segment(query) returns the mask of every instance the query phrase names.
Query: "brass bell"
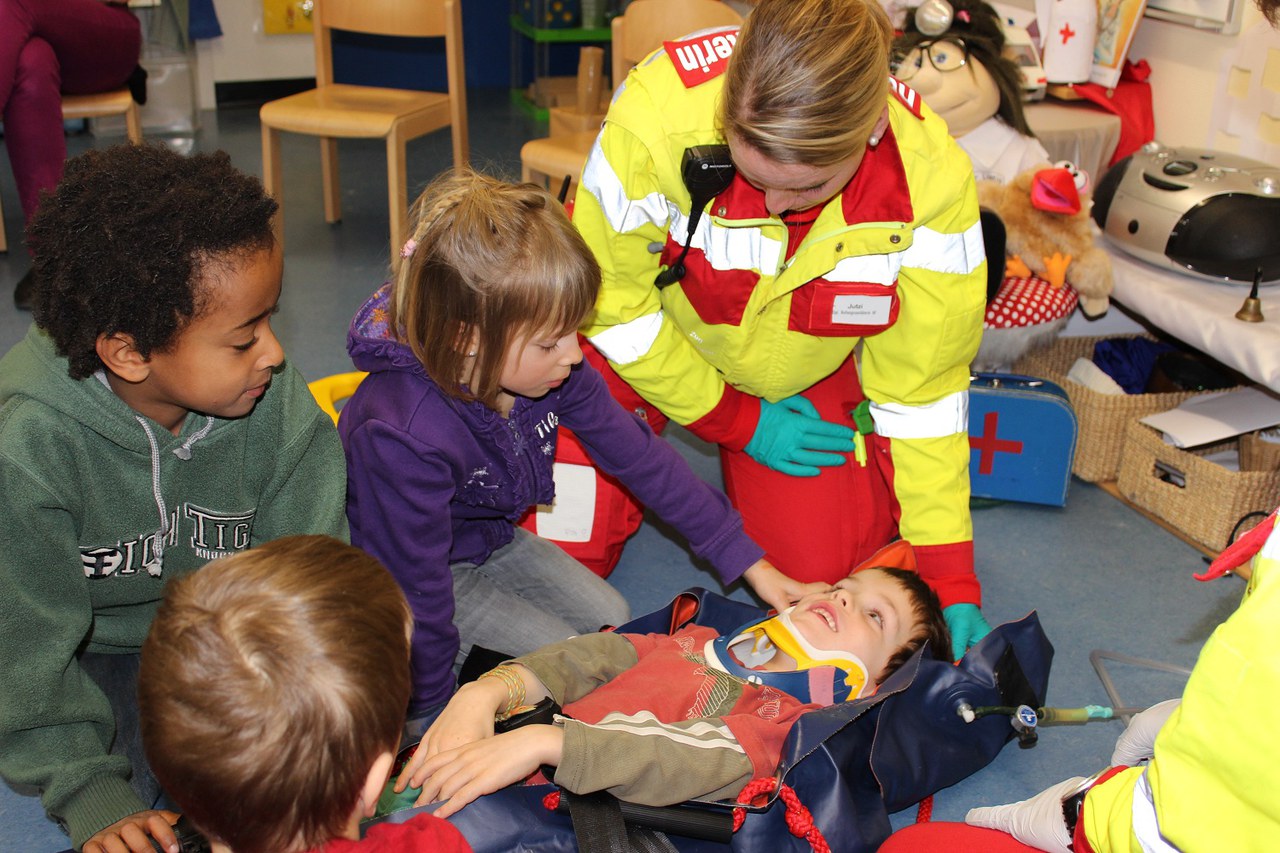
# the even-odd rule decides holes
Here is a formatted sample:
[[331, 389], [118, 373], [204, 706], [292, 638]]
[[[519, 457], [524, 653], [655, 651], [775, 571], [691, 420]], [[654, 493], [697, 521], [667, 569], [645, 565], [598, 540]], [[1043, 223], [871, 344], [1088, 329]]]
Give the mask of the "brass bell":
[[1236, 312], [1235, 317], [1242, 321], [1254, 323], [1263, 322], [1264, 318], [1258, 293], [1260, 281], [1262, 274], [1262, 268], [1258, 267], [1256, 272], [1249, 296], [1245, 300], [1240, 309]]

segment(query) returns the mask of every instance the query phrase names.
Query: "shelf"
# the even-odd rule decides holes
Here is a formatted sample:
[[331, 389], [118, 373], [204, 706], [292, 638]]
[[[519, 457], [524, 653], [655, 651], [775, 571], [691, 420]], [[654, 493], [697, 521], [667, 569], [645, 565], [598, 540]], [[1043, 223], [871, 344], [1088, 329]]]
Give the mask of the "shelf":
[[612, 36], [611, 27], [591, 28], [538, 28], [527, 22], [521, 15], [511, 14], [510, 23], [513, 30], [538, 43], [609, 42]]
[[[549, 107], [537, 102], [548, 100], [541, 97], [541, 90], [535, 93], [537, 99], [530, 97], [527, 85], [538, 86], [540, 80], [549, 79], [551, 72], [551, 50], [558, 45], [587, 44], [603, 44], [607, 50], [612, 38], [611, 26], [592, 28], [557, 28], [535, 27], [521, 14], [513, 11], [508, 18], [512, 33], [511, 90], [511, 101], [520, 110], [537, 121], [546, 122], [549, 118]], [[533, 80], [526, 84], [525, 69], [525, 51], [531, 47], [533, 52]]]
[[541, 122], [549, 122], [549, 108], [541, 107], [532, 102], [523, 89], [512, 88], [510, 92], [512, 104], [530, 117]]

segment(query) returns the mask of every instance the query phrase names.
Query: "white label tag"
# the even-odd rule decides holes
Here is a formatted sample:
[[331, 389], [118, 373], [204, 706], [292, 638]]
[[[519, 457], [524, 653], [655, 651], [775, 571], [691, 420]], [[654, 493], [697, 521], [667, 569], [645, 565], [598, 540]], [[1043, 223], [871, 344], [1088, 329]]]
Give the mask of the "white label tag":
[[889, 322], [892, 303], [892, 296], [848, 295], [834, 296], [831, 320], [832, 324], [861, 325], [883, 325]]
[[536, 533], [544, 538], [564, 542], [586, 542], [590, 540], [593, 529], [596, 499], [596, 471], [588, 466], [556, 462], [553, 466], [553, 477], [556, 487], [556, 496], [553, 505], [538, 505], [536, 513]]

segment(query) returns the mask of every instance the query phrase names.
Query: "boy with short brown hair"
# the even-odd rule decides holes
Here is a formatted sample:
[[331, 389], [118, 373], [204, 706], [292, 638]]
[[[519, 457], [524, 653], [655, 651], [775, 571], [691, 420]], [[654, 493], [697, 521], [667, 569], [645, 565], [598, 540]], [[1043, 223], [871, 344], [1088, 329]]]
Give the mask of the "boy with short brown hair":
[[[869, 694], [926, 642], [935, 657], [950, 661], [950, 639], [937, 596], [916, 573], [899, 567], [873, 566], [859, 569], [824, 592], [812, 593], [776, 616], [754, 621], [725, 636], [703, 625], [689, 625], [670, 635], [603, 632], [572, 638], [510, 661], [461, 688], [426, 734], [396, 787], [422, 786], [419, 803], [444, 800], [434, 813], [447, 817], [482, 795], [525, 778], [543, 764], [557, 767], [553, 781], [575, 794], [606, 790], [624, 800], [661, 807], [690, 799], [733, 799], [750, 780], [775, 773], [790, 727], [807, 711]], [[546, 697], [565, 707], [553, 724], [525, 726], [494, 736], [494, 718]]]
[[295, 536], [280, 539], [210, 565], [171, 584], [143, 648], [139, 687], [143, 737], [149, 761], [166, 791], [217, 850], [238, 853], [296, 853], [311, 850], [469, 851], [458, 830], [429, 814], [408, 822], [373, 828], [367, 841], [359, 842], [359, 821], [372, 815], [390, 773], [408, 701], [410, 610], [396, 582], [372, 556], [327, 536]]

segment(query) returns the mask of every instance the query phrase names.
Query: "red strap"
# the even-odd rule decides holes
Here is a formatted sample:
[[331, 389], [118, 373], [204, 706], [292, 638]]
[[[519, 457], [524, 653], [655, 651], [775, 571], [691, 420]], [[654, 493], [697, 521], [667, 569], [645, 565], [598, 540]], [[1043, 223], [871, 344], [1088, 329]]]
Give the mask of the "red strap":
[[697, 615], [700, 608], [700, 603], [696, 595], [688, 592], [682, 592], [673, 600], [671, 622], [669, 633], [673, 634], [693, 620]]
[[928, 823], [932, 820], [933, 798], [931, 794], [918, 803], [916, 823]]
[[[803, 837], [809, 842], [814, 853], [830, 853], [831, 849], [813, 820], [811, 813], [801, 802], [792, 788], [784, 783], [779, 787], [778, 781], [771, 777], [763, 777], [752, 780], [742, 790], [737, 799], [738, 803], [748, 805], [759, 796], [768, 794], [777, 789], [786, 807], [785, 820], [790, 832], [797, 837]], [[739, 830], [745, 818], [745, 808], [734, 808], [733, 827], [735, 832]]]
[[1238, 568], [1248, 562], [1261, 550], [1275, 527], [1279, 510], [1277, 510], [1260, 523], [1239, 538], [1220, 553], [1203, 573], [1192, 575], [1196, 580], [1205, 581], [1216, 579]]

